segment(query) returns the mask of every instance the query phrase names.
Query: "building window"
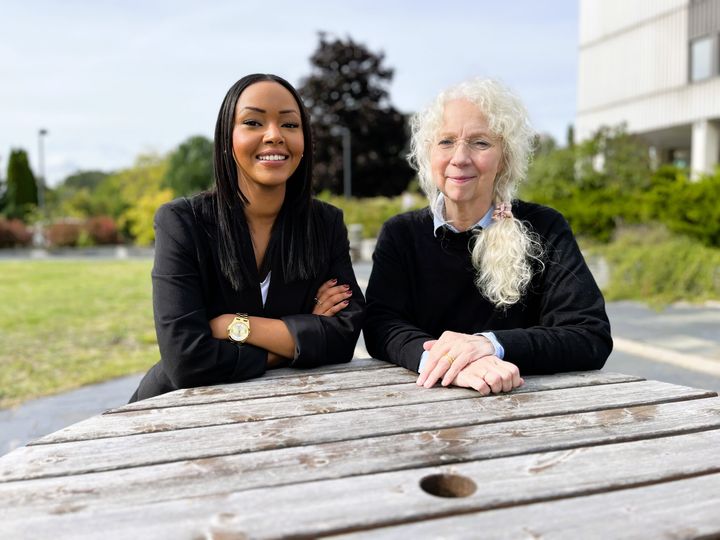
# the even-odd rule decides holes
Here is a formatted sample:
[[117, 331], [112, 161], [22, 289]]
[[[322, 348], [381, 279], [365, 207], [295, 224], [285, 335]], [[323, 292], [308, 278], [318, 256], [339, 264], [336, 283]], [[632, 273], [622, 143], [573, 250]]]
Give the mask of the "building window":
[[714, 36], [709, 36], [693, 40], [690, 44], [690, 81], [700, 81], [715, 76], [717, 72], [715, 44], [716, 41]]

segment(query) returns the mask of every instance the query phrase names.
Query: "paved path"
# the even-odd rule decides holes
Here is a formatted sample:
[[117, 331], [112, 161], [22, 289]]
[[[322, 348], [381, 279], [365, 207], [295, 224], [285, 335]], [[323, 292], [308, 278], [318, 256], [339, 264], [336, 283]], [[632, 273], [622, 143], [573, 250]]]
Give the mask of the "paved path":
[[[675, 305], [661, 311], [656, 311], [636, 302], [617, 302], [608, 304], [608, 312], [611, 320], [615, 349], [606, 364], [605, 369], [683, 385], [720, 391], [720, 305], [696, 306]], [[139, 374], [87, 387], [61, 395], [35, 400], [13, 409], [0, 410], [0, 455], [39, 437], [127, 402], [143, 375]], [[371, 267], [370, 263], [357, 263], [355, 267], [360, 287], [365, 288]], [[356, 356], [366, 356], [362, 340], [356, 350]]]

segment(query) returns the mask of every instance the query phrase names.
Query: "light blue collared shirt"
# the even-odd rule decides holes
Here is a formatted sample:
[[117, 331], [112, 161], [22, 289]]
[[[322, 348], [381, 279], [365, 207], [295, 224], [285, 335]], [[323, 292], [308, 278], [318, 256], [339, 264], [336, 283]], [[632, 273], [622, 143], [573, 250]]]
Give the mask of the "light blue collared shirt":
[[[460, 232], [449, 222], [444, 219], [444, 196], [440, 192], [435, 202], [431, 207], [433, 218], [434, 235], [437, 236], [438, 230], [444, 226], [453, 232], [458, 233]], [[495, 350], [495, 355], [502, 360], [504, 357], [504, 349], [497, 339], [493, 332], [481, 332], [474, 335], [480, 335], [486, 337], [491, 343]], [[492, 216], [494, 208], [491, 206], [486, 213], [471, 229], [482, 228], [486, 228], [492, 225]], [[424, 351], [421, 356], [418, 372], [422, 372], [429, 353], [428, 351]]]

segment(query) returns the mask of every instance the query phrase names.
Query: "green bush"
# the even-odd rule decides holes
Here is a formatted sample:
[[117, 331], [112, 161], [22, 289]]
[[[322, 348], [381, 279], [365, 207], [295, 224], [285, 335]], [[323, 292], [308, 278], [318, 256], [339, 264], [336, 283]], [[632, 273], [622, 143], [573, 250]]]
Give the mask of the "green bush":
[[648, 147], [642, 142], [630, 135], [621, 127], [602, 128], [589, 139], [581, 144], [567, 148], [540, 148], [528, 173], [528, 180], [521, 190], [521, 198], [554, 207], [565, 215], [576, 233], [603, 242], [610, 242], [616, 229], [627, 225], [655, 223], [664, 224], [670, 231], [696, 239], [708, 246], [720, 247], [720, 168], [713, 174], [690, 180], [685, 170], [671, 165], [664, 165], [655, 170], [651, 170]]
[[331, 204], [343, 210], [345, 225], [358, 224], [363, 225], [363, 238], [376, 238], [385, 221], [393, 216], [406, 211], [423, 207], [427, 205], [427, 200], [423, 195], [407, 193], [393, 198], [379, 197], [358, 199], [356, 198], [346, 199], [340, 196], [331, 195], [327, 190], [318, 195], [318, 198]]
[[720, 298], [720, 249], [707, 247], [696, 240], [671, 234], [668, 230], [660, 226], [640, 226], [621, 231], [612, 243], [602, 246], [594, 246], [588, 250], [590, 254], [603, 256], [610, 266], [610, 282], [605, 292], [607, 300], [634, 299], [657, 304], [682, 300], [697, 301]]
[[649, 217], [666, 225], [671, 231], [697, 239], [707, 246], [720, 247], [720, 167], [716, 170], [714, 175], [705, 175], [691, 181], [683, 171], [670, 167], [660, 168], [653, 176], [651, 188], [645, 197]]

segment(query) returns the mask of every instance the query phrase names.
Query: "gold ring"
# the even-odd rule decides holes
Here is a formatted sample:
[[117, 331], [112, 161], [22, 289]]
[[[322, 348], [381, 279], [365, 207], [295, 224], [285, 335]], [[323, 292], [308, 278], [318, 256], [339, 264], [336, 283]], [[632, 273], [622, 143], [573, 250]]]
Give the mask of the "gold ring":
[[451, 366], [455, 359], [451, 356], [451, 355], [448, 354], [444, 355], [447, 359], [449, 364]]

